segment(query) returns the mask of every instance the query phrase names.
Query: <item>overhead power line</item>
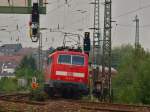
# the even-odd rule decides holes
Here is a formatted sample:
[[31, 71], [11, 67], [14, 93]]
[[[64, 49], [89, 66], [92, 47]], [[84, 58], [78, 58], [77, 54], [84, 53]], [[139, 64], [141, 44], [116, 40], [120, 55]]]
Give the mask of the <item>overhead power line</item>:
[[118, 18], [129, 15], [130, 14], [131, 14], [144, 9], [147, 8], [149, 8], [150, 6], [150, 4], [142, 7], [140, 7], [138, 8], [127, 12], [114, 17], [112, 18]]
[[[116, 26], [127, 27], [133, 27], [131, 28], [135, 27], [135, 25], [123, 24], [116, 24]], [[144, 28], [148, 27], [146, 28], [150, 27], [150, 24], [146, 24], [148, 25], [142, 25], [138, 27]]]
[[[49, 14], [50, 14], [55, 11], [65, 6], [66, 4], [64, 3], [51, 10], [46, 13]], [[72, 2], [71, 1], [73, 0], [71, 0], [66, 3], [68, 4]]]

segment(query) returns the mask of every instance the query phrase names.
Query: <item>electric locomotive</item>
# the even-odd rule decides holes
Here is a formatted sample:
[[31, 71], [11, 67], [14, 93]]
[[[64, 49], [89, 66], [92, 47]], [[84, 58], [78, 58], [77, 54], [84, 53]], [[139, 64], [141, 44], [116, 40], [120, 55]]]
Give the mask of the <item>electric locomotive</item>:
[[64, 96], [80, 95], [87, 94], [88, 94], [88, 55], [85, 53], [78, 50], [68, 49], [60, 49], [62, 50], [57, 50], [48, 56], [47, 65], [45, 71], [45, 85], [44, 87], [46, 92], [51, 96], [55, 95], [55, 94], [59, 93]]

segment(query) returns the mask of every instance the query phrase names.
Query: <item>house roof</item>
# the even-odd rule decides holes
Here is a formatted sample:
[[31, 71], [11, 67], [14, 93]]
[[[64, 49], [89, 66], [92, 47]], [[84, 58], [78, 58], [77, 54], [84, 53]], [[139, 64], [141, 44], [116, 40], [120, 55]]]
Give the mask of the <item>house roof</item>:
[[23, 56], [19, 55], [21, 56], [15, 55], [13, 56], [0, 56], [0, 62], [13, 62], [20, 63], [23, 58]]
[[23, 56], [31, 54], [34, 52], [37, 52], [38, 49], [34, 48], [24, 48], [20, 49], [17, 53], [14, 54], [17, 55], [23, 55]]
[[22, 47], [22, 45], [20, 44], [5, 44], [1, 46], [0, 45], [0, 49], [4, 48], [9, 49], [21, 49]]

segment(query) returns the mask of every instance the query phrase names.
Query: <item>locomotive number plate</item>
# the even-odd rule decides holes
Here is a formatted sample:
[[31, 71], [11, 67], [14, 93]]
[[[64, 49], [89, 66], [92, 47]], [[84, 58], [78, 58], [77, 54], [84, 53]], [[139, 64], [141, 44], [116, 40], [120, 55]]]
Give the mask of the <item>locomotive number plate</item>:
[[73, 72], [67, 72], [67, 76], [73, 76]]

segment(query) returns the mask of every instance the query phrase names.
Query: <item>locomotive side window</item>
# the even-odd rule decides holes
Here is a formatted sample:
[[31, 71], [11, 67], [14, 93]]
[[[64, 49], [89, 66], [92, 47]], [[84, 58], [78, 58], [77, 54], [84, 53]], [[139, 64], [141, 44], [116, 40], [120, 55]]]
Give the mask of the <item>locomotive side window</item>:
[[47, 61], [47, 65], [50, 65], [52, 62], [52, 58], [50, 57], [48, 57]]
[[60, 64], [71, 64], [71, 56], [69, 55], [59, 55], [58, 62]]
[[72, 58], [72, 64], [75, 65], [84, 65], [84, 57], [82, 56], [73, 55]]

